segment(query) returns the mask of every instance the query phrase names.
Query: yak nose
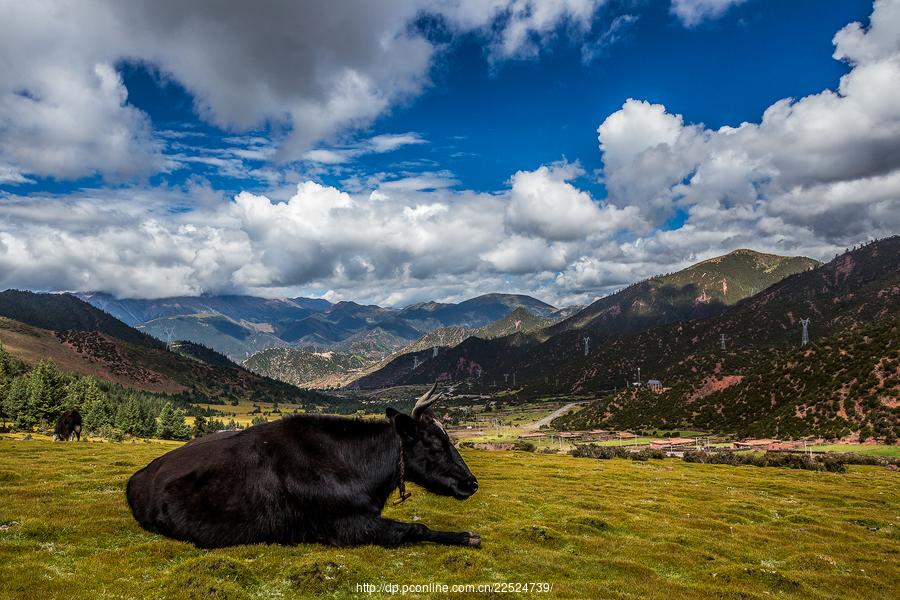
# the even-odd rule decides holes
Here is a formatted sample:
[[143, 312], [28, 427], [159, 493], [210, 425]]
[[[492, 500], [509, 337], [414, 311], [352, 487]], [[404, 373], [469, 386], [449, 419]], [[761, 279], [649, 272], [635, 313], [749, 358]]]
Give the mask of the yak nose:
[[473, 493], [478, 490], [478, 484], [477, 480], [474, 476], [469, 479], [468, 484], [469, 488], [471, 489]]

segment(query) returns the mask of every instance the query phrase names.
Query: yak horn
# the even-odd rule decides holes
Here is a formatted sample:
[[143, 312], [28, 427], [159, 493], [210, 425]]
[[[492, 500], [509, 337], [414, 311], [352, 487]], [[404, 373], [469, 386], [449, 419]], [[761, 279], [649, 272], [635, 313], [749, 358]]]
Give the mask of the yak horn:
[[436, 381], [430, 389], [430, 390], [417, 399], [416, 403], [412, 411], [412, 418], [419, 418], [423, 412], [439, 399], [443, 396], [440, 394], [434, 395], [438, 385], [438, 381]]

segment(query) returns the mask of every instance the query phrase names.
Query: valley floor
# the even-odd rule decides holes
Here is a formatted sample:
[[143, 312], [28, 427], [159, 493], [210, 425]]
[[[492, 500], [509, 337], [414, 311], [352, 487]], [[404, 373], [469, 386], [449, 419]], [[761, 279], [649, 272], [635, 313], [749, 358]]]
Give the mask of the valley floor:
[[[464, 503], [431, 495], [413, 486], [413, 495], [404, 505], [388, 507], [385, 515], [445, 529], [478, 531], [483, 537], [482, 549], [416, 545], [397, 549], [253, 546], [207, 551], [144, 532], [133, 521], [122, 494], [128, 476], [176, 443], [52, 443], [40, 437], [27, 441], [0, 435], [0, 598], [205, 598], [388, 597], [383, 593], [357, 592], [357, 584], [393, 584], [539, 582], [552, 584], [552, 592], [527, 596], [554, 598], [900, 598], [900, 474], [878, 467], [851, 467], [848, 474], [683, 463], [677, 460], [649, 461], [575, 459], [570, 456], [464, 450], [463, 455], [481, 483], [480, 492]], [[450, 597], [484, 597], [477, 594], [457, 594]]]

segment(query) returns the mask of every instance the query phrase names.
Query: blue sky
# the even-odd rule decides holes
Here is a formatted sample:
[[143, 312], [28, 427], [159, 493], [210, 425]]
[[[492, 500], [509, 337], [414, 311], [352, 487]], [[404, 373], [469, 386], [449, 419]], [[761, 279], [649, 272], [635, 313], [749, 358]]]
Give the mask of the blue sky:
[[[18, 21], [24, 66], [6, 72], [0, 115], [0, 210], [0, 263], [8, 268], [3, 285], [42, 289], [96, 289], [133, 296], [227, 292], [313, 294], [397, 304], [429, 298], [452, 299], [489, 291], [521, 291], [559, 303], [587, 301], [629, 282], [742, 246], [825, 258], [843, 245], [896, 230], [894, 115], [857, 90], [897, 82], [897, 1], [703, 0], [594, 2], [569, 0], [548, 11], [526, 0], [449, 4], [409, 1], [385, 4], [382, 19], [360, 14], [358, 23], [329, 3], [297, 10], [273, 1], [262, 17], [194, 12], [175, 3], [116, 10], [85, 1], [51, 17], [8, 5], [6, 23]], [[41, 250], [42, 244], [92, 249], [74, 259], [67, 251], [50, 270], [24, 265]], [[290, 20], [326, 31], [335, 26], [346, 38], [303, 39]], [[872, 156], [871, 164], [839, 158], [830, 138], [840, 138], [853, 156]], [[844, 195], [850, 188], [855, 201], [835, 199], [824, 212], [814, 198]], [[890, 132], [878, 147], [860, 126]], [[847, 120], [861, 108], [873, 116], [871, 123]], [[876, 36], [869, 28], [872, 10], [882, 13]], [[284, 31], [268, 32], [269, 18], [285, 23]], [[86, 29], [85, 37], [58, 35], [76, 27]], [[787, 98], [790, 115], [770, 110]], [[25, 55], [30, 43], [55, 46]], [[818, 206], [810, 215], [795, 209], [806, 202]], [[863, 82], [842, 90], [841, 77]], [[847, 226], [847, 213], [861, 221]]]
[[[692, 28], [684, 27], [665, 2], [623, 2], [630, 10], [596, 12], [589, 36], [572, 40], [564, 29], [557, 31], [536, 57], [517, 58], [492, 65], [482, 32], [438, 36], [448, 46], [429, 71], [431, 81], [422, 94], [395, 107], [364, 129], [343, 131], [338, 137], [350, 142], [378, 134], [417, 133], [429, 143], [402, 147], [393, 153], [360, 155], [348, 168], [362, 174], [447, 170], [466, 189], [489, 191], [501, 189], [513, 173], [563, 159], [580, 162], [589, 174], [603, 167], [596, 137], [596, 126], [630, 97], [662, 104], [684, 115], [687, 121], [715, 128], [757, 120], [768, 105], [783, 97], [800, 97], [833, 87], [849, 67], [831, 58], [833, 34], [849, 21], [866, 21], [872, 4], [865, 0], [828, 1], [812, 0], [758, 0], [731, 8], [725, 15]], [[269, 130], [227, 131], [202, 121], [194, 110], [192, 96], [180, 84], [150, 65], [124, 62], [118, 66], [128, 93], [128, 103], [148, 114], [155, 130], [202, 133], [177, 140], [203, 150], [229, 146], [227, 139], [250, 135], [270, 136]], [[268, 184], [255, 178], [227, 177], [214, 168], [197, 164], [151, 178], [152, 182], [180, 183], [199, 173], [222, 190], [266, 192]], [[97, 177], [59, 181], [39, 177], [33, 186], [4, 187], [12, 191], [65, 191], [101, 183]], [[589, 62], [583, 61], [583, 45], [597, 42], [621, 13], [637, 17]], [[601, 183], [589, 175], [581, 182], [599, 197], [606, 195]], [[339, 186], [344, 174], [316, 173], [316, 179]]]

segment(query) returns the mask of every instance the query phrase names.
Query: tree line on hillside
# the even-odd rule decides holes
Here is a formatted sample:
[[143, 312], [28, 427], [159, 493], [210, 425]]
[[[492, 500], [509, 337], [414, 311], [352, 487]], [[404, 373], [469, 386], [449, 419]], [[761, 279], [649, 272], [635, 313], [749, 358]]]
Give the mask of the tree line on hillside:
[[155, 394], [127, 389], [91, 376], [81, 376], [63, 372], [50, 360], [43, 361], [31, 368], [13, 359], [0, 344], [0, 425], [7, 423], [14, 429], [22, 431], [46, 430], [52, 428], [60, 414], [66, 410], [77, 409], [82, 416], [84, 429], [91, 434], [119, 441], [126, 436], [185, 440], [219, 430], [236, 426], [233, 421], [227, 424], [220, 420], [207, 418], [197, 411], [193, 427], [186, 423], [187, 405], [181, 400]]

